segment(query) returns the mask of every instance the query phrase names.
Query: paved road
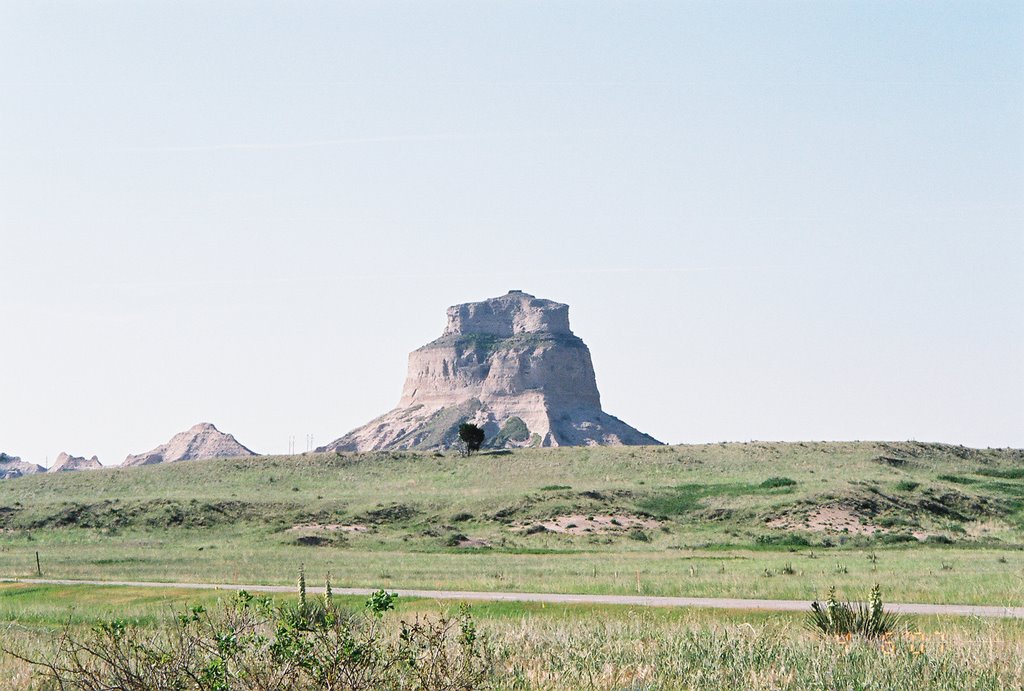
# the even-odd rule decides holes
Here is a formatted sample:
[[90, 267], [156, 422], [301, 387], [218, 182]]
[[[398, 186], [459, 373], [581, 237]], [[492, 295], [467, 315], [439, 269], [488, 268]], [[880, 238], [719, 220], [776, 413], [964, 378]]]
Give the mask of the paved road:
[[[388, 589], [407, 597], [445, 600], [538, 602], [561, 604], [600, 604], [654, 607], [690, 607], [747, 610], [805, 611], [809, 609], [809, 601], [720, 598], [667, 597], [663, 596], [493, 592], [453, 591], [402, 589]], [[291, 593], [296, 591], [295, 586], [191, 583], [46, 579], [0, 579], [0, 582], [63, 585], [127, 586], [142, 588], [215, 589], [234, 591], [243, 590], [252, 592]], [[887, 610], [908, 614], [1015, 618], [1024, 619], [1024, 607], [1013, 607], [943, 604], [896, 604], [887, 604]], [[331, 589], [336, 595], [370, 595], [372, 589], [339, 587]], [[323, 588], [309, 587], [308, 592], [323, 593]]]

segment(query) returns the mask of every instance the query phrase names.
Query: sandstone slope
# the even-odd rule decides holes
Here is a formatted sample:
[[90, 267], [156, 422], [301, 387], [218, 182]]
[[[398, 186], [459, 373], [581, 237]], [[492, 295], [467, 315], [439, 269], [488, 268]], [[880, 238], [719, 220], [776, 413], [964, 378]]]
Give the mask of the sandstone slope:
[[25, 462], [18, 457], [9, 455], [5, 453], [0, 453], [0, 480], [5, 479], [11, 479], [23, 476], [46, 472], [46, 468], [37, 464]]
[[199, 423], [188, 430], [177, 434], [167, 442], [146, 453], [128, 456], [121, 465], [126, 466], [136, 466], [198, 459], [232, 457], [251, 456], [258, 455], [239, 443], [232, 435], [221, 432], [211, 423]]
[[61, 452], [48, 472], [66, 472], [95, 469], [98, 469], [103, 467], [95, 455], [90, 458], [71, 456], [65, 452]]
[[449, 307], [446, 328], [440, 338], [410, 353], [406, 380], [398, 407], [318, 450], [352, 451], [449, 448], [456, 444], [458, 424], [467, 420], [484, 428], [489, 447], [659, 444], [660, 442], [602, 411], [589, 347], [569, 329], [568, 306], [514, 290], [503, 296]]

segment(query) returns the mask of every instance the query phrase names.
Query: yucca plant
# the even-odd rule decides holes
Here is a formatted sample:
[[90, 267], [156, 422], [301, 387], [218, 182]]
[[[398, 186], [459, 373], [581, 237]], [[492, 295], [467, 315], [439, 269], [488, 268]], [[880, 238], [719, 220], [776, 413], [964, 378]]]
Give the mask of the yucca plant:
[[838, 601], [835, 586], [831, 587], [824, 604], [817, 601], [811, 602], [811, 610], [805, 623], [807, 628], [824, 636], [834, 637], [858, 636], [863, 638], [874, 639], [885, 637], [895, 631], [899, 624], [899, 615], [884, 610], [879, 584], [875, 584], [871, 590], [868, 602], [849, 603]]

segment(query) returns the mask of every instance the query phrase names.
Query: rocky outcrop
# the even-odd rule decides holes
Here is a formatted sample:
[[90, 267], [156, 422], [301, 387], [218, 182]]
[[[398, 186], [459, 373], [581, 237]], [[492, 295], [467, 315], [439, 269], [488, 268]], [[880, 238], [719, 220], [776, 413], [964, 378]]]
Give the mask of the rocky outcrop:
[[602, 411], [590, 352], [586, 344], [569, 329], [568, 306], [514, 290], [503, 296], [449, 307], [442, 337], [410, 353], [406, 381], [397, 408], [318, 450], [443, 449], [456, 444], [458, 425], [468, 420], [484, 428], [490, 447], [660, 444], [660, 442]]
[[239, 443], [232, 435], [221, 432], [211, 423], [199, 423], [188, 430], [175, 435], [170, 441], [146, 453], [128, 456], [122, 464], [124, 466], [139, 466], [198, 459], [251, 456], [258, 455]]
[[95, 455], [90, 458], [71, 456], [65, 452], [61, 452], [48, 472], [67, 472], [85, 470], [98, 469], [103, 467]]
[[18, 457], [9, 455], [5, 453], [0, 453], [0, 480], [9, 479], [46, 472], [46, 468], [37, 464], [25, 462]]

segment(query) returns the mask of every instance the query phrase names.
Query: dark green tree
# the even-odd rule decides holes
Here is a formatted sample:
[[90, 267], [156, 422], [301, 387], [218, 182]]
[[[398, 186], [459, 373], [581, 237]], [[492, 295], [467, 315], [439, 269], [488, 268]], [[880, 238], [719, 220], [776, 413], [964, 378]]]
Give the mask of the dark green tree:
[[466, 446], [466, 450], [467, 454], [479, 451], [485, 439], [485, 435], [484, 430], [472, 423], [462, 423], [459, 427], [459, 438]]

